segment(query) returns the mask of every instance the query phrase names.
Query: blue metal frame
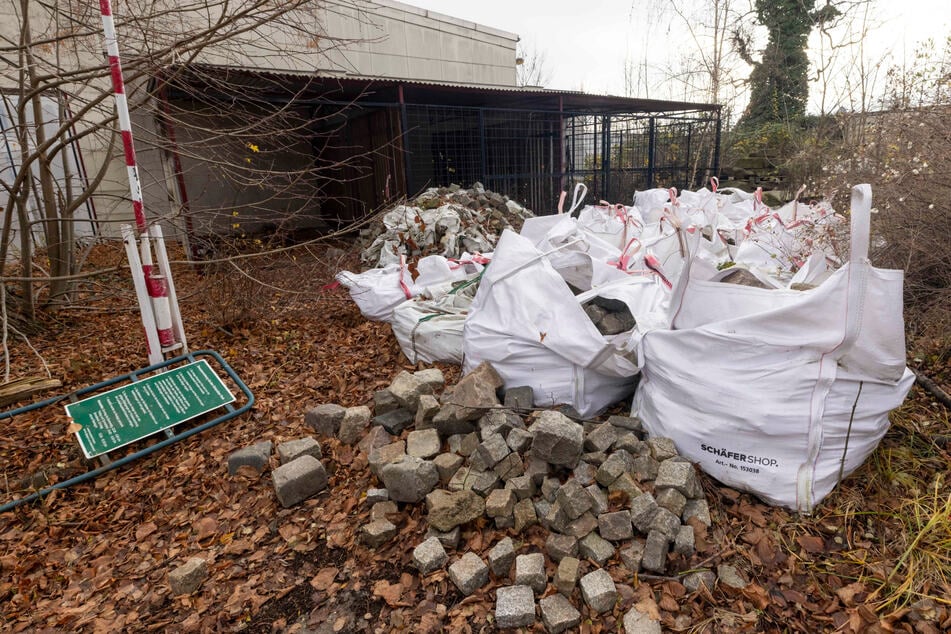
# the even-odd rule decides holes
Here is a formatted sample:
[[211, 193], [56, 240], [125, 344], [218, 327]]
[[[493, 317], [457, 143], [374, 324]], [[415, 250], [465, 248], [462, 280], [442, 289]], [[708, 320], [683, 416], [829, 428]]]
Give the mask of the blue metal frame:
[[230, 366], [217, 352], [210, 350], [203, 350], [182, 355], [112, 379], [63, 395], [5, 412], [0, 413], [0, 421], [67, 400], [75, 400], [87, 394], [124, 382], [137, 382], [141, 376], [185, 361], [192, 363], [197, 361], [196, 357], [212, 357], [235, 383], [248, 400], [241, 408], [235, 408], [231, 402], [222, 406], [227, 412], [205, 423], [169, 437], [151, 446], [104, 465], [96, 469], [55, 484], [3, 505], [0, 509], [1, 514], [21, 505], [38, 499], [57, 489], [64, 489], [77, 484], [91, 480], [109, 471], [116, 469], [155, 452], [172, 444], [244, 414], [253, 407], [255, 399], [251, 391]]

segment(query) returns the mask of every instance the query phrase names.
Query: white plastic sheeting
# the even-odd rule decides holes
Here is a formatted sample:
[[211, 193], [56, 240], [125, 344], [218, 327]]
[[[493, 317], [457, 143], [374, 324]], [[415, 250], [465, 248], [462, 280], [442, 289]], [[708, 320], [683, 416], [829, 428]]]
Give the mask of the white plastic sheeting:
[[648, 332], [641, 341], [643, 376], [632, 406], [651, 434], [673, 438], [681, 454], [699, 463], [704, 470], [726, 484], [753, 492], [771, 503], [809, 513], [838, 482], [864, 462], [888, 429], [888, 412], [900, 404], [913, 383], [913, 374], [906, 368], [902, 308], [902, 271], [873, 268], [868, 260], [871, 190], [866, 184], [853, 189], [850, 261], [818, 286], [806, 291], [754, 288], [695, 279], [688, 265], [671, 301], [671, 329]]

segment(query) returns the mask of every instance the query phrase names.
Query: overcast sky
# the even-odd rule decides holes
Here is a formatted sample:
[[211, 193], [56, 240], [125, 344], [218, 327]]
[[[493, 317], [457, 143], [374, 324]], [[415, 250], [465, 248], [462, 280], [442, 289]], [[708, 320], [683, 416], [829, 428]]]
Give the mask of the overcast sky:
[[[670, 0], [401, 0], [407, 3], [518, 34], [529, 50], [536, 48], [544, 57], [551, 79], [546, 87], [623, 95], [625, 90], [624, 67], [626, 59], [643, 68], [646, 61], [651, 77], [650, 85], [637, 91], [639, 96], [683, 98], [683, 89], [662, 81], [693, 44], [681, 19], [668, 10]], [[870, 61], [880, 60], [890, 54], [893, 60], [910, 59], [917, 43], [929, 37], [943, 41], [951, 32], [951, 0], [877, 0], [869, 14], [868, 23], [876, 26], [865, 40], [865, 58]], [[679, 7], [702, 5], [703, 0], [676, 0]], [[857, 62], [851, 58], [842, 68], [853, 69]], [[852, 71], [839, 69], [838, 76]]]

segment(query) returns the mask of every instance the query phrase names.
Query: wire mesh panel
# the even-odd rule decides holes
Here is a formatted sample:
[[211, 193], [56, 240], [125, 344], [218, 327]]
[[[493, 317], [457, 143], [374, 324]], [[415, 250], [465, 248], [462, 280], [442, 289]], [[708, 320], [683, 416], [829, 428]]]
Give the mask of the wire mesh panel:
[[480, 124], [480, 110], [475, 108], [464, 108], [416, 105], [406, 107], [405, 147], [407, 154], [407, 189], [410, 196], [432, 186], [444, 186], [454, 183], [466, 186], [484, 177], [484, 170]]
[[507, 195], [511, 198], [527, 204], [539, 213], [551, 213], [556, 203], [555, 198], [560, 190], [561, 166], [561, 151], [560, 116], [556, 113], [513, 111], [486, 111], [483, 115], [483, 131], [486, 173], [483, 181], [487, 188]]

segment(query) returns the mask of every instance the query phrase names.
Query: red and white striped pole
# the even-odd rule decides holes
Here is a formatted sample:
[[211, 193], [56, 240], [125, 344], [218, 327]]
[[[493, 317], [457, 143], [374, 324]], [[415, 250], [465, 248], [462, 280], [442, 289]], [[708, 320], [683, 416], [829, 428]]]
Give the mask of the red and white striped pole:
[[[99, 0], [106, 47], [125, 158], [137, 233], [141, 240], [141, 259], [130, 260], [134, 276], [139, 262], [150, 302], [143, 302], [140, 296], [140, 309], [144, 311], [146, 306], [151, 306], [151, 315], [147, 318], [143, 311], [143, 324], [146, 330], [150, 361], [162, 360], [162, 348], [175, 347], [176, 339], [172, 321], [172, 311], [169, 299], [169, 279], [155, 270], [152, 258], [149, 230], [146, 219], [131, 127], [131, 123], [120, 60], [117, 38], [110, 0]], [[156, 346], [149, 329], [155, 329], [158, 341]], [[142, 285], [136, 284], [137, 294]]]

